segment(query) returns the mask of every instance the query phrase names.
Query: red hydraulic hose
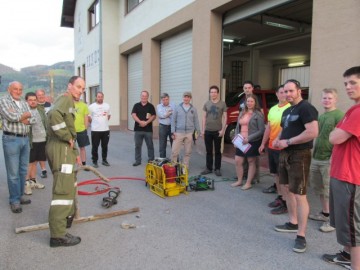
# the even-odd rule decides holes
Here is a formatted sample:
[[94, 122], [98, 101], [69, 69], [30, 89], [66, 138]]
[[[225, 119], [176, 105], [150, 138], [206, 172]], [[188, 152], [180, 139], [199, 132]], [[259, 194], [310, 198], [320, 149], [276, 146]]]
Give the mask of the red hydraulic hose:
[[[78, 195], [89, 195], [87, 196], [93, 195], [97, 195], [102, 194], [108, 192], [111, 188], [109, 184], [109, 183], [103, 181], [99, 178], [95, 179], [87, 180], [85, 180], [77, 184], [78, 187], [82, 186], [93, 185], [97, 185], [94, 192], [90, 192], [78, 190]], [[122, 177], [113, 177], [107, 178], [112, 181], [121, 180], [130, 180], [141, 181], [145, 181], [145, 179], [143, 178], [129, 177], [126, 176]], [[100, 186], [104, 186], [102, 188], [98, 187]]]

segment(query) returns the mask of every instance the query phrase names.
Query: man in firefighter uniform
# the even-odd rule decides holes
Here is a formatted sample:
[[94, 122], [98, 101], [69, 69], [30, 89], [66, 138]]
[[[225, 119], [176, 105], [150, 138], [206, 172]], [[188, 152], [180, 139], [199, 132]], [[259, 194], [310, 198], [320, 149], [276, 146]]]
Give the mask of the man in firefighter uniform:
[[74, 100], [78, 100], [84, 91], [85, 87], [85, 82], [80, 76], [72, 76], [69, 81], [66, 92], [58, 98], [52, 108], [48, 113], [48, 140], [46, 146], [46, 152], [50, 168], [53, 174], [53, 192], [51, 204], [49, 212], [50, 243], [50, 247], [71, 246], [81, 243], [81, 239], [66, 232], [66, 228], [69, 228], [75, 213], [76, 179], [75, 168], [75, 164], [81, 165], [80, 159], [78, 151], [75, 147], [76, 133], [74, 125], [75, 114], [74, 107]]

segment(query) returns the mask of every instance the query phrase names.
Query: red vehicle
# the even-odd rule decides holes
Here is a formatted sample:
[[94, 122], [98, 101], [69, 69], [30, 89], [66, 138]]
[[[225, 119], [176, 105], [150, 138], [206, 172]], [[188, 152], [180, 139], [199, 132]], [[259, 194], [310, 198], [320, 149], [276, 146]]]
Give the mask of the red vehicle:
[[[228, 107], [227, 114], [227, 127], [225, 132], [224, 139], [225, 143], [231, 143], [233, 138], [235, 134], [235, 130], [237, 121], [239, 114], [239, 103], [241, 99], [245, 92], [232, 92], [227, 95], [225, 101]], [[253, 93], [258, 97], [262, 104], [262, 108], [265, 116], [265, 120], [267, 123], [267, 115], [270, 108], [278, 103], [278, 101], [275, 90], [254, 90]], [[308, 93], [307, 89], [302, 91], [302, 95], [304, 99], [308, 99]]]
[[[236, 93], [232, 92], [227, 95], [225, 101], [228, 107], [227, 112], [227, 127], [225, 132], [224, 139], [226, 143], [231, 143], [234, 136], [237, 121], [239, 114], [239, 103], [245, 92]], [[254, 90], [253, 92], [258, 98], [261, 101], [266, 120], [267, 118], [268, 110], [273, 106], [279, 102], [275, 94], [275, 90]]]

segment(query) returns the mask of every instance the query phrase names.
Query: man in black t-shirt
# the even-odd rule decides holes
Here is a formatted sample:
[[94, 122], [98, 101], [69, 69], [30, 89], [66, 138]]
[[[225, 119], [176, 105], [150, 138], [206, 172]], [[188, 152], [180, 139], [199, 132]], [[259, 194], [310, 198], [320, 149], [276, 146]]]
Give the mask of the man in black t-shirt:
[[[254, 85], [252, 81], [245, 81], [243, 85], [243, 91], [241, 99], [240, 97], [239, 105], [239, 109], [240, 111], [245, 108], [246, 95], [247, 96], [254, 93], [253, 92], [254, 90]], [[263, 112], [262, 104], [261, 99], [258, 98], [258, 96], [256, 96], [258, 100], [258, 102], [262, 112]]]
[[[264, 113], [263, 111], [261, 99], [253, 93], [254, 89], [254, 84], [252, 81], [248, 80], [244, 82], [243, 87], [243, 92], [239, 102], [239, 113], [245, 108], [245, 104], [247, 96], [253, 94], [256, 96], [259, 105], [261, 109], [261, 112]], [[254, 178], [258, 183], [260, 180], [260, 166], [259, 157], [256, 157], [256, 172]], [[248, 169], [248, 161], [246, 156], [243, 165], [244, 175], [244, 179], [248, 178], [247, 177]]]
[[275, 226], [275, 230], [279, 232], [298, 232], [293, 251], [300, 253], [305, 252], [306, 246], [305, 234], [309, 212], [309, 206], [306, 195], [306, 190], [311, 159], [311, 150], [313, 146], [313, 139], [318, 136], [318, 113], [314, 106], [302, 99], [300, 82], [293, 80], [287, 80], [284, 85], [284, 90], [287, 101], [292, 105], [283, 112], [281, 124], [282, 130], [278, 137], [273, 144], [276, 148], [281, 148], [279, 160], [279, 181], [282, 186], [282, 190], [286, 199], [289, 216], [289, 221], [283, 225], [279, 225]]
[[144, 139], [147, 146], [148, 154], [148, 161], [154, 160], [153, 132], [153, 126], [152, 122], [155, 120], [156, 116], [155, 108], [152, 104], [148, 102], [149, 95], [148, 91], [142, 91], [140, 96], [141, 100], [140, 102], [135, 104], [132, 110], [132, 116], [135, 121], [134, 129], [135, 133], [134, 137], [135, 143], [135, 161], [132, 166], [137, 166], [141, 164], [141, 152], [142, 144]]

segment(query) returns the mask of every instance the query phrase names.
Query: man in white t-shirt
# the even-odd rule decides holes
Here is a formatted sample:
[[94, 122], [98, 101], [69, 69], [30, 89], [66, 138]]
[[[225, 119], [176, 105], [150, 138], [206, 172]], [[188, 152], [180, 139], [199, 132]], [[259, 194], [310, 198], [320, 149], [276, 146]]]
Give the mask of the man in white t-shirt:
[[102, 164], [105, 166], [110, 166], [107, 160], [108, 144], [110, 136], [109, 124], [109, 120], [111, 116], [110, 108], [109, 104], [103, 102], [104, 98], [104, 94], [101, 92], [96, 93], [96, 102], [89, 106], [89, 121], [91, 124], [91, 135], [92, 151], [92, 155], [93, 167], [98, 168], [98, 148], [101, 141], [102, 155]]

